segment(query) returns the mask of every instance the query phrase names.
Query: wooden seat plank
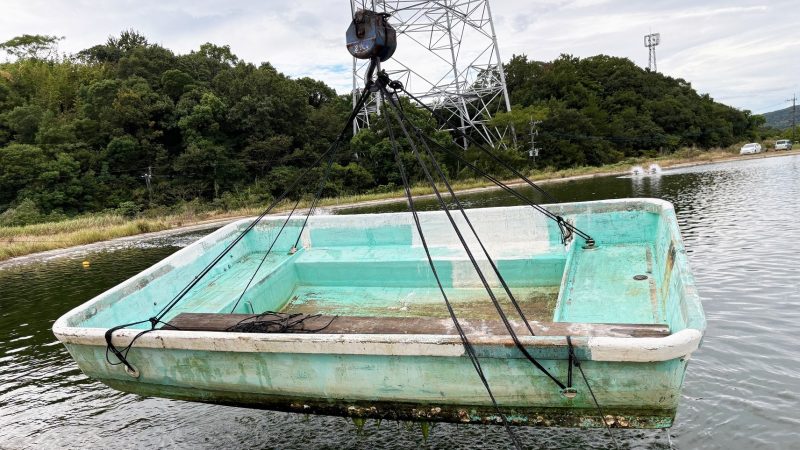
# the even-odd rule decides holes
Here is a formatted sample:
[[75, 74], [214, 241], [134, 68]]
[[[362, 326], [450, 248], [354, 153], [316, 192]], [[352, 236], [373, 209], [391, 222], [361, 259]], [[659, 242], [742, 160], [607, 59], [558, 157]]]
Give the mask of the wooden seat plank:
[[[415, 317], [373, 317], [310, 315], [302, 323], [302, 327], [287, 332], [297, 333], [352, 334], [392, 334], [453, 335], [457, 334], [456, 328], [450, 319]], [[664, 337], [670, 334], [668, 325], [659, 324], [632, 324], [541, 322], [530, 321], [531, 328], [537, 336], [564, 336], [645, 337]], [[180, 313], [163, 328], [187, 331], [211, 331], [220, 332], [229, 331], [238, 324], [254, 320], [275, 320], [286, 316], [265, 314], [255, 319], [253, 314]], [[498, 336], [508, 336], [507, 330], [500, 320], [466, 319], [459, 321], [467, 335]], [[530, 333], [521, 321], [510, 320], [517, 335], [524, 336]]]

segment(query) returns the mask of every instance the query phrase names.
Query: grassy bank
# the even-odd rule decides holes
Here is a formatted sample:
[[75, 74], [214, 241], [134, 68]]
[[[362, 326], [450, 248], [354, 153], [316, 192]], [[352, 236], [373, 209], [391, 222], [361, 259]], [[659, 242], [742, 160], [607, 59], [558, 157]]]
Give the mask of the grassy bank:
[[100, 216], [81, 217], [58, 222], [12, 227], [0, 227], [0, 260], [48, 250], [85, 244], [153, 231], [158, 231], [181, 225], [181, 222], [173, 222], [167, 219], [161, 220], [147, 220], [143, 219], [133, 220], [117, 215], [104, 215]]
[[[155, 232], [224, 219], [256, 215], [263, 205], [225, 210], [203, 210], [196, 208], [175, 213], [152, 217], [146, 212], [135, 218], [126, 217], [118, 214], [96, 214], [58, 221], [24, 226], [0, 227], [0, 261], [37, 252], [69, 247], [151, 232]], [[634, 165], [646, 165], [656, 162], [663, 167], [701, 164], [739, 158], [732, 150], [723, 150], [704, 152], [686, 149], [666, 157], [650, 158], [632, 158], [619, 163], [597, 167], [581, 167], [563, 170], [543, 170], [533, 171], [528, 174], [533, 180], [545, 183], [590, 176], [627, 172]], [[322, 206], [339, 208], [359, 203], [402, 199], [404, 193], [400, 190], [321, 199]], [[477, 179], [455, 181], [452, 186], [459, 190], [465, 190], [490, 186], [488, 181]], [[432, 193], [430, 187], [419, 185], [413, 187], [413, 195], [424, 195]], [[800, 153], [796, 151], [771, 153], [766, 156], [777, 156]], [[278, 212], [287, 210], [292, 206], [288, 202], [277, 207]], [[308, 206], [308, 201], [304, 200], [299, 203], [301, 208]]]

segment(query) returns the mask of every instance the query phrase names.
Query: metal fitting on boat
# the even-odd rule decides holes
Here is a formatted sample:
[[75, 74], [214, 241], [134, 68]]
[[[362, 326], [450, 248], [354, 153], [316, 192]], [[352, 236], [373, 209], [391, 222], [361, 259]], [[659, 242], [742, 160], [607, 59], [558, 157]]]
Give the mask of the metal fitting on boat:
[[127, 374], [132, 377], [136, 379], [138, 379], [140, 375], [140, 373], [138, 369], [134, 366], [132, 364], [124, 365], [124, 369]]
[[586, 240], [584, 245], [581, 247], [584, 249], [592, 249], [596, 248], [596, 244], [595, 240], [590, 238]]
[[569, 399], [572, 399], [576, 397], [577, 393], [577, 389], [576, 389], [572, 387], [568, 387], [561, 390], [561, 394], [565, 397]]

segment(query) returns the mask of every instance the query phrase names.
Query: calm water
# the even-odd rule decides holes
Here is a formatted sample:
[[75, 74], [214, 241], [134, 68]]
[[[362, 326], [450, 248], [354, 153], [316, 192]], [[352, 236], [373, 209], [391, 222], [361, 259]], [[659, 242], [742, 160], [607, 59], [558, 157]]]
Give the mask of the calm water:
[[[658, 177], [639, 179], [607, 177], [548, 186], [563, 201], [639, 196], [665, 198], [674, 204], [709, 321], [703, 348], [692, 357], [675, 428], [671, 429], [672, 448], [719, 448], [723, 449], [800, 448], [800, 340], [800, 156], [721, 164], [667, 172]], [[84, 377], [49, 330], [59, 315], [161, 259], [197, 236], [186, 236], [85, 256], [93, 263], [87, 270], [80, 266], [84, 257], [0, 270], [0, 448], [154, 448], [166, 446], [205, 448], [508, 448], [509, 442], [501, 427], [436, 425], [426, 443], [418, 427], [388, 422], [369, 422], [360, 433], [347, 419], [295, 415], [138, 397], [114, 391]], [[610, 442], [601, 431], [520, 428], [520, 437], [532, 448], [609, 448]], [[670, 449], [665, 431], [616, 431], [624, 448]], [[468, 198], [472, 207], [513, 204], [505, 195], [493, 193]]]

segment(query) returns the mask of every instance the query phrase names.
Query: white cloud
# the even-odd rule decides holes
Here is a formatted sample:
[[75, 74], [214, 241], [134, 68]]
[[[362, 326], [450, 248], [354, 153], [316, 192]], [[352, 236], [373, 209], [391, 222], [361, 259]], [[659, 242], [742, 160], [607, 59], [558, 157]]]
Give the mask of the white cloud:
[[[662, 43], [657, 49], [660, 72], [690, 81], [695, 88], [729, 104], [759, 112], [777, 108], [794, 91], [800, 91], [800, 38], [796, 38], [800, 20], [800, 10], [794, 0], [762, 1], [732, 0], [650, 2], [613, 0], [558, 0], [528, 1], [494, 0], [491, 4], [503, 58], [507, 60], [513, 54], [527, 54], [531, 59], [548, 60], [564, 53], [585, 57], [601, 53], [629, 58], [641, 66], [647, 65], [647, 51], [642, 44], [642, 36], [650, 31], [662, 33]], [[206, 42], [231, 45], [235, 54], [253, 63], [268, 61], [289, 75], [318, 77], [343, 93], [351, 88], [351, 62], [344, 47], [343, 37], [351, 13], [348, 0], [331, 1], [247, 0], [220, 2], [216, 0], [121, 0], [113, 1], [91, 0], [61, 1], [35, 0], [4, 0], [0, 17], [0, 42], [23, 33], [67, 36], [61, 45], [62, 51], [75, 52], [101, 42], [124, 29], [137, 29], [154, 41], [183, 54]], [[396, 57], [434, 75], [439, 63], [425, 56], [414, 43], [401, 41]]]

